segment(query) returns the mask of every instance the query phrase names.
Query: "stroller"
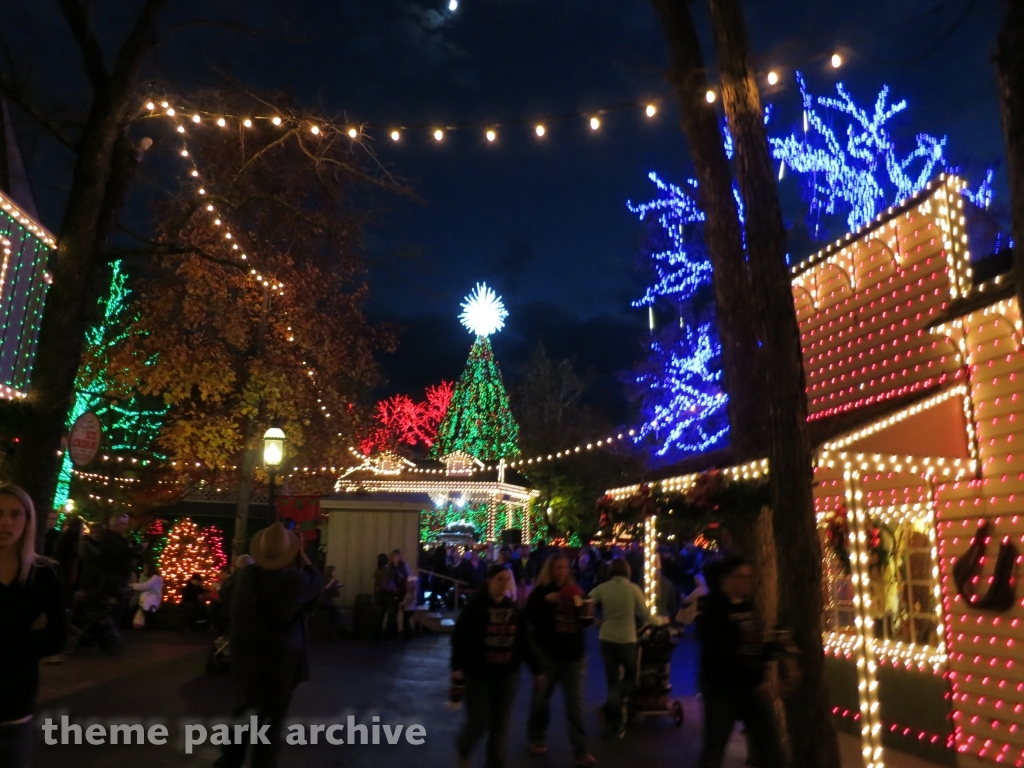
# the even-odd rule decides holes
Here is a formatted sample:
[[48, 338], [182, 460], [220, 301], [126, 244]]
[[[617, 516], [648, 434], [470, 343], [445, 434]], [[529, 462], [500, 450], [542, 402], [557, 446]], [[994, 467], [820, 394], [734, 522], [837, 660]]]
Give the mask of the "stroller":
[[677, 699], [670, 700], [671, 684], [669, 679], [671, 658], [677, 643], [668, 626], [652, 626], [648, 625], [640, 632], [639, 643], [638, 680], [630, 704], [630, 715], [635, 717], [652, 716], [668, 716], [674, 718], [676, 726], [682, 726], [684, 719], [684, 714], [681, 702]]

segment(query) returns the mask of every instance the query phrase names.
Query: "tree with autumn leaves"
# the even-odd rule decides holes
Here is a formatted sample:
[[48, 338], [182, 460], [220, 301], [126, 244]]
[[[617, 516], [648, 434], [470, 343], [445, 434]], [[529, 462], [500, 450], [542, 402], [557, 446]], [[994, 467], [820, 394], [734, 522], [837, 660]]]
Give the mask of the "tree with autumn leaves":
[[[340, 463], [363, 430], [359, 404], [380, 376], [374, 354], [394, 348], [394, 334], [367, 321], [361, 307], [367, 294], [362, 236], [377, 194], [399, 190], [349, 136], [326, 121], [295, 115], [283, 104], [268, 104], [250, 96], [215, 93], [197, 98], [179, 120], [153, 119], [152, 131], [180, 162], [181, 185], [157, 210], [157, 236], [121, 257], [145, 265], [134, 284], [138, 303], [134, 330], [111, 354], [110, 370], [120, 372], [138, 393], [161, 397], [170, 410], [155, 442], [181, 481], [240, 481], [235, 550], [244, 545], [246, 509], [257, 478], [263, 431], [274, 422], [287, 433], [287, 460], [304, 466]], [[286, 125], [241, 116], [259, 114], [289, 115]]]

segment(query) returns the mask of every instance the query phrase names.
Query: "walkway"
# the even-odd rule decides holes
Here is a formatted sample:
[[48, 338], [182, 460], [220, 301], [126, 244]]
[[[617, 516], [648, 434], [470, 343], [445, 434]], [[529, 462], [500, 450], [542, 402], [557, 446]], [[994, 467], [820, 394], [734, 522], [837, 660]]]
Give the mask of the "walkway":
[[[138, 632], [130, 636], [124, 657], [76, 656], [61, 665], [44, 668], [40, 716], [68, 714], [74, 722], [162, 722], [168, 724], [172, 737], [166, 746], [36, 746], [37, 768], [169, 768], [173, 766], [209, 766], [217, 755], [215, 748], [197, 747], [193, 756], [184, 754], [178, 723], [225, 716], [231, 705], [228, 676], [204, 674], [205, 636]], [[449, 768], [454, 765], [453, 741], [463, 714], [447, 705], [447, 636], [430, 636], [407, 643], [387, 642], [377, 645], [318, 642], [312, 646], [312, 679], [298, 689], [291, 711], [296, 718], [332, 724], [351, 714], [364, 723], [377, 714], [384, 723], [420, 723], [427, 729], [425, 745], [334, 746], [324, 745], [285, 748], [281, 768], [318, 767], [372, 768], [395, 765], [411, 768]], [[674, 693], [683, 696], [687, 722], [679, 729], [667, 718], [647, 719], [635, 724], [624, 741], [594, 738], [593, 751], [600, 765], [627, 768], [658, 765], [685, 768], [696, 764], [700, 746], [700, 704], [694, 697], [695, 645], [689, 640], [678, 647], [672, 668]], [[557, 695], [549, 741], [550, 751], [544, 759], [531, 759], [526, 753], [525, 725], [529, 688], [525, 672], [515, 711], [508, 768], [545, 768], [569, 765], [570, 753]], [[597, 733], [596, 709], [604, 694], [603, 674], [592, 631], [586, 687], [588, 730]], [[928, 768], [932, 765], [889, 750], [886, 763], [891, 768]], [[742, 768], [746, 751], [738, 733], [730, 748], [725, 768]], [[843, 736], [844, 768], [857, 768], [860, 764], [856, 740]], [[474, 765], [484, 762], [480, 752]]]

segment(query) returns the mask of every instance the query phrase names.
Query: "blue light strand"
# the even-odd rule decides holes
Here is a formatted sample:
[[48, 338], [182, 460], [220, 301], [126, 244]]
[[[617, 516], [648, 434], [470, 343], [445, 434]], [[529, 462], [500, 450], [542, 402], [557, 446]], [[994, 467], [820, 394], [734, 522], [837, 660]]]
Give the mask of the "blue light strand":
[[704, 221], [704, 214], [697, 204], [695, 197], [697, 182], [691, 178], [686, 181], [689, 192], [678, 186], [664, 182], [654, 171], [647, 176], [663, 194], [654, 200], [637, 205], [627, 201], [627, 207], [643, 221], [653, 215], [669, 240], [669, 247], [664, 250], [654, 250], [648, 254], [657, 277], [656, 283], [649, 287], [642, 298], [631, 303], [635, 307], [650, 307], [659, 297], [670, 297], [681, 302], [689, 300], [697, 290], [710, 283], [712, 270], [703, 241], [688, 235], [691, 226]]
[[[642, 421], [634, 441], [654, 443], [653, 453], [660, 458], [699, 453], [725, 443], [729, 429], [727, 409], [728, 399], [722, 387], [720, 364], [721, 350], [713, 322], [699, 323], [691, 322], [695, 294], [710, 285], [712, 268], [703, 239], [702, 224], [706, 218], [696, 202], [697, 181], [688, 179], [684, 188], [665, 182], [654, 171], [648, 176], [661, 194], [657, 199], [640, 205], [626, 204], [643, 222], [655, 215], [658, 228], [650, 234], [655, 245], [644, 254], [656, 273], [656, 280], [633, 306], [646, 308], [668, 299], [679, 314], [679, 329], [673, 324], [663, 329], [650, 340], [648, 358], [634, 376], [632, 387], [640, 396]], [[705, 310], [713, 316], [713, 307]], [[737, 206], [742, 207], [737, 193]]]
[[721, 352], [720, 344], [712, 338], [712, 327], [709, 322], [694, 328], [687, 326], [676, 344], [650, 343], [649, 370], [637, 376], [636, 382], [647, 390], [643, 408], [644, 421], [634, 439], [639, 442], [652, 436], [660, 446], [654, 450], [657, 456], [664, 457], [671, 452], [680, 451], [687, 454], [703, 452], [723, 442], [728, 434], [727, 396], [721, 387], [721, 370], [717, 365]]
[[[796, 135], [769, 138], [773, 157], [800, 174], [811, 174], [809, 215], [832, 214], [848, 209], [847, 224], [852, 231], [871, 220], [884, 208], [916, 193], [925, 187], [937, 170], [946, 167], [943, 151], [946, 141], [921, 132], [915, 136], [916, 146], [901, 158], [886, 124], [908, 107], [905, 99], [888, 105], [889, 89], [885, 87], [878, 93], [872, 112], [859, 108], [842, 83], [837, 84], [838, 97], [815, 97], [809, 93], [803, 76], [798, 72], [796, 76], [802, 97], [806, 130], [803, 136]], [[836, 122], [845, 123], [845, 142], [830, 125]]]

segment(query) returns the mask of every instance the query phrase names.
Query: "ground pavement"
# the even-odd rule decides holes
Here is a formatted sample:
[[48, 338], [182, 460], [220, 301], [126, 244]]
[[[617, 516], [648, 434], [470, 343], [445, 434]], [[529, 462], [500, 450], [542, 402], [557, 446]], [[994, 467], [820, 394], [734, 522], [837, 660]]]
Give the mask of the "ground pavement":
[[[172, 735], [166, 746], [47, 746], [36, 743], [36, 768], [167, 768], [174, 766], [210, 766], [218, 752], [205, 745], [186, 755], [179, 737], [179, 722], [223, 717], [230, 711], [231, 695], [228, 676], [203, 672], [208, 636], [151, 632], [129, 633], [124, 656], [70, 656], [62, 665], [44, 665], [39, 717], [69, 715], [72, 722], [164, 722]], [[311, 644], [311, 680], [298, 688], [290, 711], [293, 716], [323, 723], [344, 722], [349, 714], [366, 723], [376, 714], [383, 723], [420, 723], [427, 729], [425, 744], [332, 746], [327, 744], [285, 747], [281, 768], [318, 766], [355, 768], [400, 765], [412, 768], [449, 768], [455, 764], [453, 742], [464, 713], [447, 705], [448, 636], [424, 636], [408, 642], [387, 641], [374, 645], [350, 641]], [[629, 768], [658, 765], [695, 766], [700, 750], [700, 703], [694, 695], [696, 644], [685, 639], [676, 650], [672, 667], [673, 692], [683, 699], [687, 721], [678, 729], [668, 717], [645, 719], [632, 725], [624, 741], [594, 737], [591, 745], [599, 765]], [[508, 760], [509, 768], [569, 766], [571, 757], [559, 693], [555, 696], [547, 757], [528, 757], [525, 729], [530, 683], [524, 672], [515, 708]], [[594, 630], [588, 636], [587, 732], [597, 734], [597, 708], [606, 690]], [[888, 750], [886, 756], [889, 768], [928, 768], [931, 764]], [[746, 757], [742, 737], [735, 733], [725, 768], [741, 768]], [[844, 768], [859, 768], [860, 762], [856, 740], [843, 735]], [[483, 765], [482, 745], [472, 765]]]

